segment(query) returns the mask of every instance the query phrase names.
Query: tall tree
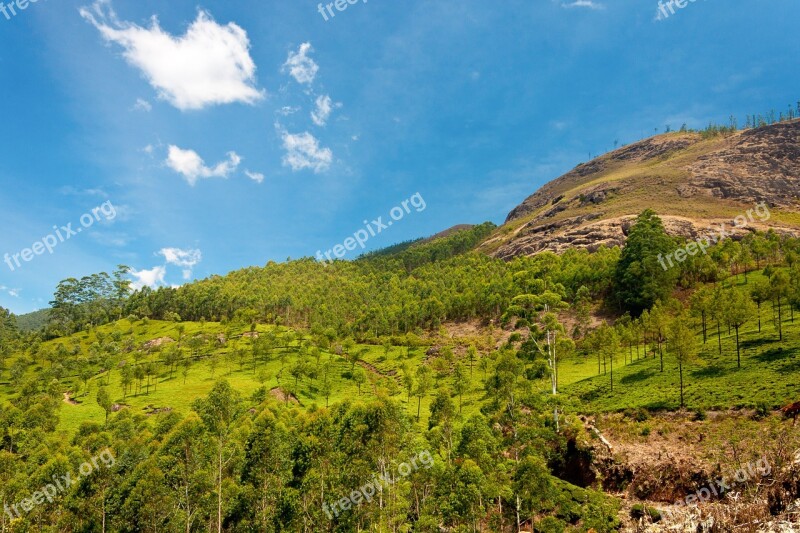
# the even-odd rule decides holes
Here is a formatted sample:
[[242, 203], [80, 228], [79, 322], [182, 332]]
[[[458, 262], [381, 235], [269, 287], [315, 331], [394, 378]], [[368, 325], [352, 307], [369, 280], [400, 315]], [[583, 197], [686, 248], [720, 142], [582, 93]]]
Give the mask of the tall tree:
[[779, 341], [783, 340], [782, 314], [783, 300], [788, 296], [790, 284], [789, 276], [784, 270], [776, 270], [770, 277], [771, 298], [777, 303], [777, 321], [776, 325], [779, 335]]
[[737, 367], [741, 368], [740, 337], [740, 328], [755, 317], [756, 311], [756, 307], [750, 297], [748, 292], [738, 288], [732, 288], [727, 291], [725, 313], [725, 320], [729, 327], [733, 327], [735, 331], [735, 335], [737, 356]]
[[690, 323], [689, 318], [684, 312], [674, 318], [671, 322], [669, 329], [668, 349], [671, 351], [677, 362], [679, 367], [680, 389], [680, 408], [685, 407], [684, 390], [684, 368], [697, 356], [697, 342], [694, 333], [689, 325]]
[[666, 257], [675, 249], [675, 244], [665, 231], [662, 221], [652, 209], [646, 209], [636, 220], [630, 231], [615, 272], [614, 279], [615, 293], [621, 305], [637, 316], [644, 310], [649, 308], [659, 299], [664, 300], [668, 297], [675, 286], [680, 270], [678, 266], [671, 267]]
[[216, 482], [217, 504], [217, 529], [218, 533], [222, 532], [223, 483], [224, 479], [224, 470], [227, 464], [235, 455], [232, 440], [234, 423], [240, 412], [239, 397], [227, 381], [220, 381], [213, 387], [207, 398], [195, 400], [192, 405], [193, 409], [197, 412], [210, 435], [214, 438], [216, 446]]

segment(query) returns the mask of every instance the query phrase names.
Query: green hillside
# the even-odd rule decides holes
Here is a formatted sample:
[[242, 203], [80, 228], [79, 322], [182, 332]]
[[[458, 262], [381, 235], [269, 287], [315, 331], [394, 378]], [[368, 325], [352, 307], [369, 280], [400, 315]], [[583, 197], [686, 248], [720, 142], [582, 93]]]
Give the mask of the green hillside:
[[[30, 494], [50, 472], [74, 470], [92, 454], [112, 449], [118, 464], [67, 495], [66, 512], [58, 505], [38, 507], [18, 522], [49, 521], [62, 527], [74, 520], [90, 531], [106, 520], [121, 531], [180, 531], [196, 512], [207, 522], [222, 514], [230, 530], [301, 530], [309, 516], [331, 531], [353, 531], [367, 524], [379, 531], [412, 522], [419, 531], [437, 531], [443, 522], [454, 531], [507, 529], [511, 523], [529, 523], [538, 531], [615, 531], [636, 513], [625, 500], [597, 491], [604, 486], [585, 466], [598, 452], [597, 439], [584, 417], [620, 411], [696, 411], [753, 408], [763, 416], [796, 399], [800, 321], [794, 324], [794, 309], [800, 307], [800, 240], [771, 233], [724, 241], [670, 271], [659, 269], [657, 256], [683, 244], [667, 236], [658, 217], [649, 210], [640, 216], [624, 249], [577, 250], [502, 261], [474, 251], [496, 228], [487, 224], [381, 255], [325, 265], [306, 259], [239, 271], [181, 287], [129, 292], [122, 267], [111, 275], [102, 273], [59, 283], [46, 329], [40, 333], [21, 332], [8, 312], [0, 323], [0, 422], [8, 467], [5, 472], [10, 499]], [[330, 515], [330, 495], [353, 494], [374, 475], [397, 476], [386, 490], [384, 506], [357, 506], [340, 516]], [[430, 454], [431, 465], [406, 475], [397, 473], [419, 454]], [[194, 491], [192, 510], [187, 508], [186, 491]], [[636, 499], [658, 495], [637, 489]]]

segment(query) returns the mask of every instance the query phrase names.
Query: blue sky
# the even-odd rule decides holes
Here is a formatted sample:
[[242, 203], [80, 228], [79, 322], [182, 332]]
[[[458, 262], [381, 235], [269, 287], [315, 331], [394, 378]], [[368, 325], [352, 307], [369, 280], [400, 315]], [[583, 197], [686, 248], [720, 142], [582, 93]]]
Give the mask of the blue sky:
[[[0, 254], [16, 255], [70, 223], [82, 231], [17, 265], [0, 263], [0, 305], [21, 314], [47, 305], [59, 280], [112, 269], [121, 262], [135, 269], [137, 285], [174, 285], [244, 267], [323, 253], [375, 220], [417, 193], [425, 200], [425, 210], [413, 210], [367, 243], [368, 250], [432, 234], [458, 223], [502, 222], [508, 212], [541, 185], [595, 155], [663, 129], [665, 125], [701, 127], [712, 121], [788, 107], [800, 100], [800, 44], [795, 27], [800, 7], [795, 0], [700, 0], [659, 21], [657, 1], [593, 1], [359, 0], [326, 21], [314, 1], [112, 1], [41, 0], [0, 19], [0, 146]], [[81, 227], [80, 217], [103, 205], [88, 228]]]

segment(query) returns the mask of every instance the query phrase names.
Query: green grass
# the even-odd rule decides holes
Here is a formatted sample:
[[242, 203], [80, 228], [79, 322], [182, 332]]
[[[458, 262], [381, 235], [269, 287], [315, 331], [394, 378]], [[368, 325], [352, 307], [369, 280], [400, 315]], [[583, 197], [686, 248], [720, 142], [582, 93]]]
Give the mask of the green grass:
[[[95, 399], [100, 386], [106, 388], [113, 401], [134, 413], [147, 414], [156, 409], [170, 409], [182, 415], [189, 413], [193, 400], [206, 395], [217, 381], [225, 379], [247, 400], [262, 386], [270, 390], [277, 387], [294, 392], [303, 407], [325, 406], [326, 399], [321, 389], [321, 373], [326, 364], [330, 366], [331, 393], [328, 401], [331, 405], [339, 402], [364, 400], [387, 394], [406, 406], [410, 415], [416, 416], [419, 401], [413, 395], [409, 401], [401, 380], [400, 368], [405, 362], [413, 373], [425, 360], [425, 348], [392, 347], [388, 354], [382, 346], [356, 345], [354, 352], [364, 352], [361, 360], [375, 367], [376, 371], [365, 369], [368, 381], [359, 388], [352, 378], [353, 365], [342, 357], [323, 350], [318, 362], [312, 355], [305, 356], [307, 362], [320, 370], [318, 379], [302, 378], [296, 382], [288, 371], [300, 355], [299, 341], [272, 353], [269, 362], [258, 362], [254, 370], [251, 356], [243, 366], [228, 355], [237, 347], [244, 349], [249, 356], [252, 352], [252, 339], [234, 337], [248, 331], [248, 327], [231, 328], [218, 323], [203, 323], [183, 322], [183, 346], [186, 351], [186, 339], [198, 334], [211, 338], [224, 333], [229, 340], [224, 347], [218, 347], [204, 357], [194, 359], [187, 375], [183, 376], [181, 365], [171, 376], [167, 366], [161, 363], [161, 354], [157, 349], [137, 360], [134, 352], [124, 352], [115, 356], [112, 372], [93, 375], [86, 388], [78, 375], [64, 376], [61, 381], [61, 390], [72, 392], [75, 405], [63, 401], [58, 429], [66, 437], [73, 435], [83, 422], [103, 423], [106, 415]], [[109, 336], [113, 330], [122, 333], [121, 346], [132, 341], [137, 350], [147, 341], [163, 337], [179, 338], [177, 323], [156, 321], [130, 323], [127, 319], [87, 332], [80, 332], [69, 337], [44, 343], [43, 350], [54, 350], [60, 343], [69, 349], [76, 344], [80, 345], [82, 355], [69, 357], [85, 356], [98, 334]], [[130, 364], [152, 362], [158, 363], [158, 376], [138, 392], [132, 387], [124, 394], [119, 366], [124, 362]], [[483, 396], [483, 374], [475, 364], [468, 390], [463, 397], [463, 415], [478, 412]], [[431, 403], [437, 391], [444, 387], [452, 388], [452, 377], [446, 376], [437, 379], [434, 371], [434, 388], [422, 399], [420, 423], [426, 427]], [[17, 388], [7, 381], [0, 384], [0, 399], [10, 400], [18, 393]], [[35, 377], [51, 365], [42, 358], [27, 369], [27, 377]], [[209, 363], [212, 357], [218, 362], [213, 377]], [[260, 325], [256, 331], [262, 333], [275, 328]], [[7, 369], [15, 362], [13, 357], [6, 361]], [[3, 370], [3, 377], [7, 378], [9, 370]], [[457, 409], [459, 398], [453, 398]]]
[[[225, 379], [248, 400], [262, 386], [269, 390], [278, 387], [295, 392], [303, 408], [327, 404], [321, 389], [321, 375], [315, 380], [305, 377], [296, 382], [288, 371], [300, 355], [299, 340], [273, 353], [268, 362], [259, 362], [254, 370], [251, 357], [243, 367], [229, 355], [237, 347], [251, 353], [252, 341], [246, 338], [232, 339], [250, 328], [243, 326], [236, 328], [218, 323], [200, 323], [182, 322], [184, 340], [200, 333], [211, 339], [222, 333], [230, 338], [227, 344], [194, 361], [184, 378], [180, 366], [171, 376], [166, 365], [158, 364], [158, 377], [140, 391], [123, 393], [119, 368], [122, 362], [136, 363], [135, 352], [122, 352], [115, 357], [112, 372], [95, 375], [89, 380], [87, 394], [79, 376], [65, 376], [61, 381], [62, 391], [73, 391], [77, 406], [63, 402], [58, 430], [68, 437], [85, 421], [104, 422], [104, 413], [95, 400], [99, 387], [105, 386], [114, 402], [135, 413], [146, 414], [155, 409], [170, 409], [182, 415], [189, 413], [193, 400], [206, 395], [218, 380]], [[684, 371], [686, 407], [690, 409], [719, 409], [756, 406], [762, 402], [774, 408], [800, 399], [800, 314], [793, 324], [787, 307], [784, 314], [784, 341], [779, 343], [770, 305], [762, 308], [762, 333], [758, 333], [755, 319], [741, 331], [742, 367], [737, 369], [734, 337], [723, 325], [722, 354], [718, 352], [715, 325], [710, 322], [708, 342], [702, 346], [698, 357]], [[592, 355], [561, 361], [559, 366], [560, 392], [583, 412], [613, 412], [630, 408], [677, 409], [679, 405], [679, 380], [677, 364], [665, 348], [663, 373], [658, 359], [641, 346], [631, 362], [627, 348], [620, 351], [614, 363], [614, 391], [610, 391], [610, 374], [602, 370], [599, 376], [597, 361]], [[358, 345], [353, 350], [363, 353], [362, 360], [376, 369], [366, 371], [368, 380], [359, 390], [352, 378], [352, 364], [341, 357], [323, 350], [318, 363], [312, 355], [305, 356], [307, 361], [321, 371], [326, 364], [330, 366], [331, 392], [328, 403], [365, 400], [386, 394], [405, 406], [412, 418], [417, 414], [417, 397], [409, 399], [401, 380], [400, 368], [405, 364], [414, 372], [425, 360], [425, 348], [392, 347], [387, 354], [383, 346]], [[167, 336], [177, 340], [179, 324], [170, 322], [123, 321], [45, 343], [44, 350], [54, 349], [59, 343], [70, 349], [77, 342], [84, 357], [99, 333], [108, 336], [114, 331], [123, 334], [120, 344], [131, 343], [138, 349], [147, 341]], [[476, 363], [470, 377], [469, 390], [463, 396], [463, 416], [475, 414], [485, 401], [484, 374]], [[453, 377], [443, 376], [435, 380], [434, 388], [422, 399], [420, 424], [427, 427], [430, 405], [438, 391], [445, 387], [453, 389]], [[2, 382], [0, 386], [0, 400], [13, 398], [19, 391], [10, 382]], [[28, 377], [35, 377], [50, 364], [41, 359], [27, 370]], [[161, 353], [154, 351], [137, 362], [159, 362]], [[549, 391], [549, 380], [533, 382], [534, 390]], [[209, 363], [212, 357], [218, 362], [213, 377]], [[263, 333], [274, 327], [259, 326], [258, 331]], [[734, 283], [743, 284], [743, 278], [737, 278]], [[7, 368], [14, 362], [12, 358], [6, 362]], [[751, 282], [759, 275], [750, 274]], [[7, 379], [8, 369], [1, 375]]]
[[[774, 408], [800, 399], [800, 313], [793, 322], [787, 305], [783, 312], [783, 342], [779, 342], [776, 323], [773, 319], [771, 305], [765, 304], [762, 308], [762, 332], [758, 333], [758, 325], [756, 319], [745, 325], [740, 333], [741, 355], [741, 368], [737, 367], [735, 336], [722, 324], [722, 354], [719, 353], [715, 322], [709, 322], [707, 343], [702, 345], [702, 335], [698, 334], [698, 342], [702, 347], [696, 360], [684, 367], [685, 401], [687, 409], [710, 409], [749, 408], [764, 403]], [[561, 393], [580, 402], [581, 410], [605, 412], [618, 411], [630, 408], [667, 409], [679, 409], [679, 373], [677, 363], [665, 347], [664, 354], [664, 371], [661, 372], [660, 358], [649, 353], [645, 358], [643, 345], [640, 349], [643, 358], [637, 359], [635, 349], [632, 363], [628, 355], [628, 348], [620, 352], [614, 363], [614, 392], [610, 391], [610, 373], [598, 375], [597, 358], [590, 357], [562, 362], [560, 367]], [[736, 283], [743, 284], [742, 278], [737, 278]], [[749, 275], [751, 282], [757, 276]]]

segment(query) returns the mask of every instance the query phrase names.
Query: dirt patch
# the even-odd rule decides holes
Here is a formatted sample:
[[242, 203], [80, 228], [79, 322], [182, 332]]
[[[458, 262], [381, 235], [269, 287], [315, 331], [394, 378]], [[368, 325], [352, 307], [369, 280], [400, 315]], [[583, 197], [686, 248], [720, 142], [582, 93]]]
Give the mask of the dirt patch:
[[171, 337], [163, 337], [154, 339], [145, 343], [143, 346], [144, 349], [149, 350], [160, 347], [163, 345], [175, 342]]
[[389, 377], [394, 378], [398, 375], [396, 370], [391, 370], [387, 372], [382, 371], [373, 365], [365, 361], [359, 359], [358, 364], [370, 372], [378, 376], [383, 377]]
[[[787, 521], [797, 521], [800, 516], [797, 499], [800, 491], [800, 433], [777, 412], [763, 419], [756, 419], [752, 410], [708, 411], [701, 416], [687, 411], [652, 414], [641, 412], [619, 413], [584, 419], [589, 440], [583, 444], [591, 449], [593, 462], [590, 468], [599, 472], [597, 487], [619, 497], [623, 503], [622, 518], [626, 531], [745, 531], [749, 532], [796, 531], [800, 529], [785, 529]], [[709, 499], [698, 506], [675, 506], [675, 501], [682, 501], [705, 490]], [[642, 506], [670, 513], [664, 522], [654, 523], [648, 513], [641, 513]], [[757, 476], [751, 466], [763, 460], [770, 466], [770, 473], [758, 472]], [[722, 487], [714, 480], [725, 480], [731, 489], [712, 494], [709, 487]], [[746, 479], [737, 479], [744, 470], [751, 473]], [[635, 519], [633, 514], [644, 515]]]
[[288, 403], [290, 402], [296, 404], [301, 405], [299, 400], [294, 394], [285, 392], [281, 387], [276, 387], [270, 390], [270, 395], [278, 399], [283, 402]]
[[79, 405], [79, 402], [78, 402], [71, 397], [71, 393], [69, 392], [64, 392], [63, 395], [63, 401], [68, 404], [73, 405]]
[[153, 405], [149, 405], [143, 408], [147, 416], [153, 416], [162, 413], [167, 413], [173, 410], [171, 407], [154, 407]]

